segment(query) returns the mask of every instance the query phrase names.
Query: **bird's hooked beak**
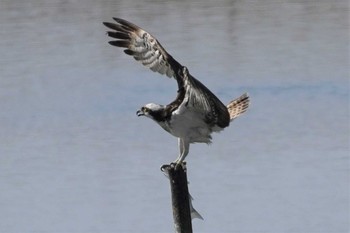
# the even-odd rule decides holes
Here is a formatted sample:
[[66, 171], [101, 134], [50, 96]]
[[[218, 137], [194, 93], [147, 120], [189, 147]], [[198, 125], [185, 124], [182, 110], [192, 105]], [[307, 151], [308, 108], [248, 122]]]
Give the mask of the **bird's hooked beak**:
[[136, 114], [138, 117], [141, 116], [145, 115], [145, 114], [141, 109], [137, 111]]

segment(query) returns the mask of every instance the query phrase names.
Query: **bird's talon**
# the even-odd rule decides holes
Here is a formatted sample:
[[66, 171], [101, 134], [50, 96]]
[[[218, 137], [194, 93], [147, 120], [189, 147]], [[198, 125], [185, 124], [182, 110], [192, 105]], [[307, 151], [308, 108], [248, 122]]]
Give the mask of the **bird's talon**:
[[179, 170], [180, 168], [181, 166], [182, 168], [182, 163], [176, 163], [175, 166], [175, 170]]
[[184, 170], [186, 170], [186, 162], [184, 161], [182, 162], [176, 162], [175, 165], [175, 170], [178, 170], [180, 167]]

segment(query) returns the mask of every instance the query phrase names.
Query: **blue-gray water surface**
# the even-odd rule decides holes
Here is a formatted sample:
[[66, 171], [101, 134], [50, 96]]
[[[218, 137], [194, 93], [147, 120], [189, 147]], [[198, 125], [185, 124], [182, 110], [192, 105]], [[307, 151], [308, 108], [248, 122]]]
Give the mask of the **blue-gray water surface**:
[[169, 182], [159, 170], [160, 166], [176, 159], [178, 151], [177, 140], [148, 119], [136, 117], [135, 111], [147, 102], [168, 103], [176, 97], [176, 82], [146, 69], [115, 47], [109, 46], [103, 21], [111, 21], [113, 17], [121, 17], [138, 24], [156, 36], [165, 48], [197, 78], [207, 86], [225, 103], [245, 92], [250, 93], [251, 103], [249, 111], [232, 123], [230, 127], [214, 137], [212, 145], [196, 144], [191, 146], [188, 161], [189, 190], [195, 199], [193, 203], [205, 220], [193, 220], [194, 232], [214, 233], [218, 232], [321, 233], [349, 233], [349, 43], [348, 2], [344, 0], [329, 1], [251, 0], [140, 1], [132, 0], [98, 1], [86, 0], [38, 1], [0, 0], [0, 232], [7, 233], [27, 232], [73, 233], [102, 232], [164, 233], [173, 231]]

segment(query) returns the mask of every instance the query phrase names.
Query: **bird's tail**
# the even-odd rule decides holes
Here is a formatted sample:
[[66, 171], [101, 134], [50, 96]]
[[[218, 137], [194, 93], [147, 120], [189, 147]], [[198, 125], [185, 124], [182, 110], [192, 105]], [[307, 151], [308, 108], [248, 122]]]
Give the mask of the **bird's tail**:
[[244, 113], [248, 109], [250, 101], [249, 97], [247, 93], [245, 93], [236, 99], [231, 101], [227, 106], [228, 111], [230, 116], [230, 119], [231, 121], [239, 116]]

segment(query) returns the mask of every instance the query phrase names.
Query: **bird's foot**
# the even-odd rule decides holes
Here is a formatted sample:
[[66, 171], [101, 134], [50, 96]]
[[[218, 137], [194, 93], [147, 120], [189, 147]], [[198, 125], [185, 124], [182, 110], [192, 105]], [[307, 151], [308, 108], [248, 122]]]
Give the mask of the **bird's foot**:
[[170, 166], [174, 167], [176, 171], [177, 170], [180, 169], [181, 166], [185, 171], [186, 167], [186, 162], [184, 161], [175, 161], [171, 163]]
[[178, 170], [181, 166], [185, 171], [186, 167], [186, 161], [181, 162], [177, 161], [173, 161], [175, 162], [171, 162], [170, 164], [165, 164], [160, 167], [160, 169], [163, 173], [164, 172], [171, 167], [171, 168], [175, 168], [175, 170]]

